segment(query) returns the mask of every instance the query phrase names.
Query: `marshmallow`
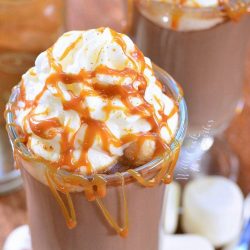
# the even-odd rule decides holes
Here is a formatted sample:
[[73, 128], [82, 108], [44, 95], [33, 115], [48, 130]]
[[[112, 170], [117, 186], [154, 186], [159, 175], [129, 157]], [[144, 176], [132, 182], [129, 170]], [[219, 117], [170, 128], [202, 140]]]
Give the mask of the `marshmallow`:
[[181, 193], [181, 189], [180, 185], [176, 182], [172, 183], [166, 187], [164, 197], [163, 207], [162, 216], [162, 222], [163, 230], [165, 234], [171, 234], [175, 233], [178, 225], [179, 214], [179, 210]]
[[214, 250], [214, 248], [208, 240], [200, 236], [192, 235], [175, 235], [173, 236], [166, 236], [161, 239], [160, 246], [160, 250], [207, 250]]
[[28, 225], [23, 225], [19, 227], [12, 231], [6, 240], [3, 247], [3, 250], [30, 250], [32, 249], [31, 242], [31, 238], [29, 229]]
[[184, 191], [183, 202], [183, 208], [182, 227], [185, 233], [198, 234], [203, 236], [210, 240], [211, 243], [216, 247], [220, 247], [233, 241], [238, 235], [242, 227], [243, 195], [238, 186], [233, 182], [223, 177], [216, 176], [204, 177], [195, 180], [187, 184]]

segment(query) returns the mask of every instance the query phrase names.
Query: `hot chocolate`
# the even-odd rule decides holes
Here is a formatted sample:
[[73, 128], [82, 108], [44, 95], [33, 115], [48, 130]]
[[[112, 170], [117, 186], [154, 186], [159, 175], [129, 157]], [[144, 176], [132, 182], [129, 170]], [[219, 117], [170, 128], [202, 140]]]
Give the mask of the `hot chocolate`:
[[[156, 249], [158, 240], [158, 228], [163, 190], [163, 183], [167, 184], [171, 181], [186, 127], [186, 109], [181, 90], [169, 75], [150, 62], [127, 36], [106, 28], [86, 31], [74, 31], [64, 34], [51, 48], [39, 55], [34, 66], [23, 75], [21, 83], [14, 89], [6, 111], [6, 116], [9, 134], [14, 150], [14, 155], [17, 163], [21, 168], [26, 186], [32, 239], [34, 250], [53, 249], [79, 249], [86, 248], [90, 250], [115, 248], [120, 250], [135, 249]], [[127, 239], [123, 240], [118, 235]], [[150, 201], [152, 205], [146, 205]]]

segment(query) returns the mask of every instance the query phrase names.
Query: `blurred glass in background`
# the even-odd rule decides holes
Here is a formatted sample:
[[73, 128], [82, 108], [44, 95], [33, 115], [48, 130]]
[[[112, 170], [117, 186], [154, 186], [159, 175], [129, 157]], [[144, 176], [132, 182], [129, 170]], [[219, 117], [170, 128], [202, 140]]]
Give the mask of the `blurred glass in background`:
[[121, 32], [124, 28], [126, 24], [125, 18], [126, 12], [124, 12], [124, 8], [126, 8], [127, 0], [67, 0], [66, 17], [67, 15], [67, 30], [72, 30], [87, 29], [107, 26]]
[[64, 30], [64, 0], [0, 0], [0, 86], [0, 109], [1, 113], [0, 124], [0, 194], [8, 192], [13, 189], [17, 188], [21, 183], [19, 171], [14, 170], [14, 165], [10, 147], [5, 129], [5, 123], [3, 117], [6, 102], [10, 94], [11, 88], [19, 82], [23, 73], [29, 68], [33, 66], [35, 59], [40, 52], [46, 49], [53, 44], [58, 37]]

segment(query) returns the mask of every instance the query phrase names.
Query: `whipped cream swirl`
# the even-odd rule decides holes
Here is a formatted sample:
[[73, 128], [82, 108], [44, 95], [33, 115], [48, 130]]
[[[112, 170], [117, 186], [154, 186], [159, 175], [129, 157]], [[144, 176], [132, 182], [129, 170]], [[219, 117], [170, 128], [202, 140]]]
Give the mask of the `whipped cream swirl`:
[[16, 122], [27, 146], [37, 158], [53, 166], [84, 174], [91, 174], [99, 172], [104, 172], [120, 160], [126, 158], [130, 164], [138, 165], [150, 160], [165, 150], [173, 139], [178, 125], [178, 107], [164, 91], [162, 84], [155, 77], [150, 60], [144, 56], [127, 35], [118, 33], [108, 28], [100, 28], [84, 31], [73, 31], [66, 33], [50, 48], [38, 56], [34, 67], [28, 70], [23, 76], [20, 85], [20, 93], [13, 107]]

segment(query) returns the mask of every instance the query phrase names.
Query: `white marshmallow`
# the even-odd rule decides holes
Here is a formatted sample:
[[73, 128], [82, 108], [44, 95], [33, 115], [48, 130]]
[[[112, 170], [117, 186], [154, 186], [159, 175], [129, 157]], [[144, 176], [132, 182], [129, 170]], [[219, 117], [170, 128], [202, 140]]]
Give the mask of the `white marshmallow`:
[[183, 200], [183, 207], [182, 228], [186, 233], [197, 234], [201, 235], [209, 239], [212, 244], [216, 247], [220, 247], [234, 240], [240, 232], [242, 224], [243, 198], [243, 194], [237, 185], [233, 182], [223, 177], [215, 176], [203, 177], [188, 183], [184, 191]]
[[214, 248], [210, 242], [207, 239], [200, 236], [194, 235], [174, 235], [172, 236], [166, 236], [161, 239], [160, 244], [160, 250], [214, 250]]
[[30, 250], [32, 249], [31, 242], [31, 238], [29, 229], [28, 225], [23, 225], [19, 227], [12, 231], [6, 240], [3, 247], [3, 250]]
[[179, 210], [181, 194], [181, 189], [180, 185], [176, 182], [172, 183], [166, 187], [164, 197], [163, 207], [162, 214], [162, 222], [163, 230], [165, 234], [171, 234], [175, 233], [178, 225], [179, 215]]

